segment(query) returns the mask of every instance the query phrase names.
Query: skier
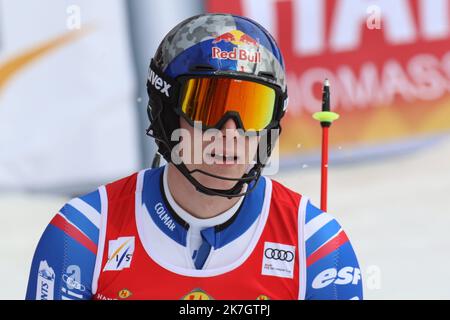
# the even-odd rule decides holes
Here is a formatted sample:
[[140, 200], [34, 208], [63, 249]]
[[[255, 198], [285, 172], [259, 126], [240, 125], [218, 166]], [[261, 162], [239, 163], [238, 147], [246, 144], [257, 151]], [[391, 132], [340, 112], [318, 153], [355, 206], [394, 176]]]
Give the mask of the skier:
[[[225, 14], [202, 14], [185, 20], [172, 29], [163, 40], [151, 62], [147, 84], [149, 96], [148, 114], [151, 122], [148, 132], [157, 142], [159, 152], [167, 161], [166, 165], [141, 171], [123, 179], [101, 186], [97, 190], [69, 201], [53, 218], [39, 242], [32, 262], [26, 299], [342, 299], [362, 299], [362, 279], [356, 256], [347, 236], [333, 216], [320, 210], [306, 197], [261, 174], [272, 152], [274, 140], [281, 129], [280, 122], [287, 109], [287, 89], [284, 65], [280, 50], [271, 35], [257, 23], [245, 17]], [[195, 145], [201, 145], [201, 160], [197, 162]], [[212, 140], [220, 147], [207, 149]], [[230, 140], [243, 142], [230, 146]], [[211, 131], [214, 139], [205, 139]]]

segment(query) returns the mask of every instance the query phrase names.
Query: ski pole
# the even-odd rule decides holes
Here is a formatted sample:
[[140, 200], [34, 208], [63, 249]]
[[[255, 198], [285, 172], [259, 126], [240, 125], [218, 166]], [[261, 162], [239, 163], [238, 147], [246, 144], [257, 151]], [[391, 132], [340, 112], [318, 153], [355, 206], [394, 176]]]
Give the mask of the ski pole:
[[326, 212], [327, 208], [327, 193], [328, 171], [328, 146], [329, 128], [333, 122], [339, 118], [339, 114], [330, 111], [330, 87], [328, 79], [325, 79], [323, 87], [322, 104], [322, 111], [314, 113], [313, 116], [314, 119], [320, 121], [322, 129], [322, 146], [321, 157], [322, 155], [321, 164], [321, 210]]

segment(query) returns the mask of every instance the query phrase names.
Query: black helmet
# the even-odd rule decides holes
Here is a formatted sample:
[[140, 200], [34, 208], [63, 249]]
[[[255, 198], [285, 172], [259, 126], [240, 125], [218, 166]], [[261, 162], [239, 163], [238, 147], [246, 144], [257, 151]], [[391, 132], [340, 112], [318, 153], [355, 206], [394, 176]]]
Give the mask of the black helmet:
[[[232, 197], [245, 195], [253, 190], [270, 155], [272, 147], [271, 138], [271, 130], [265, 130], [267, 136], [264, 156], [257, 156], [255, 164], [240, 178], [228, 178], [214, 175], [197, 169], [190, 172], [184, 163], [176, 164], [171, 158], [171, 153], [177, 142], [170, 139], [173, 131], [179, 128], [179, 122], [181, 115], [192, 124], [192, 119], [186, 115], [186, 110], [181, 107], [180, 96], [187, 92], [184, 88], [189, 80], [205, 77], [209, 79], [228, 78], [242, 82], [255, 83], [270, 88], [271, 100], [271, 113], [264, 122], [264, 129], [274, 129], [281, 130], [280, 121], [286, 111], [287, 103], [287, 90], [284, 63], [280, 50], [272, 36], [259, 24], [245, 17], [227, 14], [202, 14], [185, 20], [172, 29], [161, 42], [150, 65], [147, 85], [149, 100], [147, 112], [151, 123], [146, 133], [155, 138], [159, 153], [169, 162], [173, 163], [180, 171], [199, 191], [209, 195]], [[238, 181], [231, 189], [223, 190], [208, 188], [196, 180], [191, 174], [196, 171], [221, 179]], [[211, 125], [220, 129], [227, 117], [234, 117], [241, 127], [245, 127], [245, 121], [252, 121], [241, 118], [238, 112], [228, 110], [220, 121]], [[246, 192], [240, 193], [244, 184], [250, 185]], [[258, 109], [246, 116], [250, 120]], [[258, 148], [262, 147], [261, 142]]]

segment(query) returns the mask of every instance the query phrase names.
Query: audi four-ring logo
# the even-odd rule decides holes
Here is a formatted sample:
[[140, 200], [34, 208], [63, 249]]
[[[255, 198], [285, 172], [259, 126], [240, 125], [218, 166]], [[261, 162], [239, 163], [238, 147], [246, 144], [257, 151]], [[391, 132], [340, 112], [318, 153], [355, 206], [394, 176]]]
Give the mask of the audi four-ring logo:
[[269, 259], [291, 262], [294, 258], [294, 254], [290, 251], [281, 250], [277, 249], [267, 248], [265, 251], [265, 257]]

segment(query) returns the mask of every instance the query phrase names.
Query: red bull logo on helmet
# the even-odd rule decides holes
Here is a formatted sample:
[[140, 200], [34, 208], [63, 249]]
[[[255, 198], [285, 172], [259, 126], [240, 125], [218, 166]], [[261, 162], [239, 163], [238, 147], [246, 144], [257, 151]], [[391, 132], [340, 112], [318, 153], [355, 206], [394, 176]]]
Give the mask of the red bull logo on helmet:
[[213, 47], [212, 50], [212, 58], [216, 59], [220, 59], [239, 60], [246, 61], [254, 63], [258, 63], [261, 62], [261, 53], [259, 52], [250, 52], [249, 50], [243, 49], [234, 48], [232, 51], [228, 51], [222, 50], [221, 49], [217, 47]]
[[261, 62], [261, 54], [258, 50], [259, 44], [256, 40], [241, 31], [237, 30], [234, 30], [220, 35], [213, 40], [212, 44], [217, 44], [223, 42], [227, 43], [231, 43], [237, 46], [231, 51], [223, 50], [216, 46], [212, 46], [212, 58], [217, 59], [223, 59], [236, 60], [247, 61], [253, 63], [257, 63]]

